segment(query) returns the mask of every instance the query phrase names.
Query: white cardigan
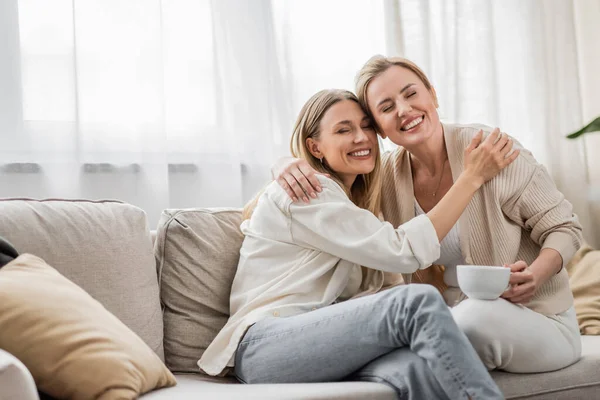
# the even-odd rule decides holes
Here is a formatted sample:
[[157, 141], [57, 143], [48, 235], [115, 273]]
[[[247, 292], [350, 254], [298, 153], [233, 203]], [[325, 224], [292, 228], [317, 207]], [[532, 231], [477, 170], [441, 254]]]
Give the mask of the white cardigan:
[[249, 326], [266, 317], [289, 317], [330, 305], [336, 301], [347, 285], [353, 270], [361, 266], [396, 273], [409, 273], [426, 268], [440, 256], [440, 247], [434, 227], [426, 215], [421, 215], [395, 229], [390, 223], [381, 221], [372, 213], [353, 204], [339, 185], [329, 178], [318, 176], [323, 189], [317, 199], [312, 199], [309, 204], [293, 202], [276, 181], [270, 184], [260, 198], [251, 219], [242, 222], [241, 229], [245, 235], [237, 271], [233, 282], [230, 300], [230, 318], [198, 362], [198, 366], [209, 375], [218, 375], [228, 366], [232, 367], [236, 348]]

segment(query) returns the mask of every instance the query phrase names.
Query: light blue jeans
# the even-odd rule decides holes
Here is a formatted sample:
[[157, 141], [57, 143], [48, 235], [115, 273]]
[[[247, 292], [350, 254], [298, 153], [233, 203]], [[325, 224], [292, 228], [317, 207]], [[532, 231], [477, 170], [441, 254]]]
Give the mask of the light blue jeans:
[[504, 398], [466, 337], [459, 329], [441, 296], [432, 286], [413, 284], [390, 289], [377, 294], [347, 301], [293, 317], [281, 318], [268, 317], [251, 326], [238, 346], [235, 358], [235, 373], [239, 380], [246, 383], [295, 383], [355, 380], [385, 383], [393, 387], [401, 399], [447, 399], [456, 400], [469, 398], [491, 400]]

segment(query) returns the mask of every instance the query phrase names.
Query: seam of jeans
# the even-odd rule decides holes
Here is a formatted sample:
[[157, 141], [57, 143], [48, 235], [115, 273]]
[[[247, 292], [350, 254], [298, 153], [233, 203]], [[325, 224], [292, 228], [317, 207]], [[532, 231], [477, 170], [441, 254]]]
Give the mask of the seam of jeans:
[[[450, 373], [454, 380], [462, 390], [466, 392], [467, 385], [461, 370], [456, 367], [451, 358], [449, 354], [444, 351], [440, 349], [434, 344], [432, 348], [439, 359], [441, 359], [446, 368]], [[434, 341], [432, 336], [428, 336], [429, 342], [438, 343], [435, 339]]]
[[467, 389], [466, 381], [462, 373], [455, 365], [452, 361], [450, 355], [446, 352], [440, 349], [436, 344], [441, 342], [444, 339], [439, 338], [439, 330], [438, 333], [438, 340], [433, 339], [435, 335], [432, 336], [430, 332], [428, 332], [427, 325], [423, 316], [423, 321], [416, 321], [423, 326], [423, 332], [425, 335], [430, 346], [434, 353], [449, 373], [451, 378], [455, 383], [458, 390], [466, 393]]
[[432, 337], [428, 335], [427, 338], [429, 343], [434, 343], [431, 347], [438, 358], [450, 373], [455, 383], [459, 386], [462, 391], [466, 391], [466, 382], [459, 369], [455, 367], [454, 363], [452, 362], [451, 358], [448, 353], [439, 350], [435, 343], [437, 343]]
[[460, 370], [456, 367], [452, 361], [450, 356], [446, 351], [440, 350], [436, 343], [440, 342], [435, 340], [427, 331], [426, 324], [424, 324], [423, 331], [426, 334], [427, 342], [431, 343], [431, 347], [434, 353], [442, 363], [445, 367], [448, 372], [450, 372], [451, 377], [458, 387], [460, 391], [467, 392], [466, 387], [466, 382]]
[[443, 353], [442, 360], [446, 361], [447, 370], [449, 370], [454, 380], [460, 387], [461, 390], [468, 393], [467, 388], [466, 382], [460, 370], [456, 368], [452, 361], [450, 357], [447, 353]]

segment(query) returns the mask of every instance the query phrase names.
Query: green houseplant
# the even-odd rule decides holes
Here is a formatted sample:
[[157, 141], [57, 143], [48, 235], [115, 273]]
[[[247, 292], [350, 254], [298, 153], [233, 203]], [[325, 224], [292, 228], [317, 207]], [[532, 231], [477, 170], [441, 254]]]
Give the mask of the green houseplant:
[[574, 139], [586, 133], [588, 133], [600, 131], [600, 116], [599, 116], [590, 123], [579, 130], [568, 135], [567, 134], [567, 138], [572, 139]]

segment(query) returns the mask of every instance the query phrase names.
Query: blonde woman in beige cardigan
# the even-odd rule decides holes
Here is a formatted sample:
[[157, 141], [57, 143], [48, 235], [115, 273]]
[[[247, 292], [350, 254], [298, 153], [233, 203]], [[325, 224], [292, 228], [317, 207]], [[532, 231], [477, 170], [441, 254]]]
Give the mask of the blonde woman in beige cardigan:
[[[537, 162], [529, 151], [522, 151], [516, 161], [478, 191], [456, 225], [441, 243], [441, 257], [434, 264], [444, 264], [443, 282], [437, 283], [457, 322], [469, 338], [485, 365], [490, 369], [499, 369], [519, 373], [543, 372], [563, 368], [577, 361], [581, 355], [580, 338], [567, 273], [564, 267], [579, 247], [582, 239], [580, 226], [570, 204], [558, 190], [544, 167]], [[357, 94], [361, 104], [376, 123], [380, 135], [401, 147], [382, 156], [383, 166], [382, 212], [385, 219], [396, 226], [432, 209], [449, 190], [462, 170], [463, 151], [482, 126], [442, 124], [437, 113], [438, 102], [435, 90], [421, 69], [409, 60], [376, 56], [367, 62], [357, 76]], [[507, 266], [511, 268], [510, 288], [497, 301], [480, 301], [466, 298], [457, 286], [456, 265], [464, 264]], [[313, 171], [301, 160], [282, 159], [274, 171], [278, 181], [289, 194], [306, 201], [319, 189]], [[423, 281], [422, 275], [404, 275], [405, 282]], [[515, 148], [523, 148], [515, 142]]]

